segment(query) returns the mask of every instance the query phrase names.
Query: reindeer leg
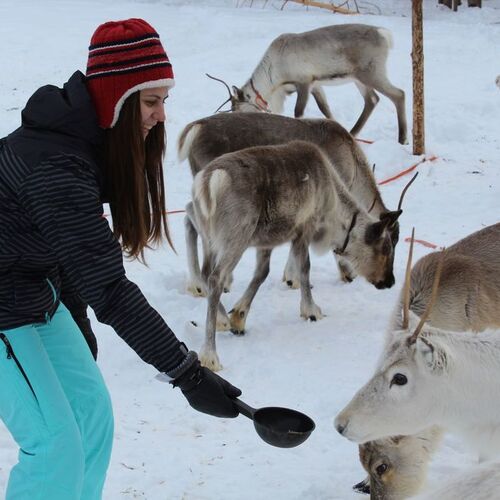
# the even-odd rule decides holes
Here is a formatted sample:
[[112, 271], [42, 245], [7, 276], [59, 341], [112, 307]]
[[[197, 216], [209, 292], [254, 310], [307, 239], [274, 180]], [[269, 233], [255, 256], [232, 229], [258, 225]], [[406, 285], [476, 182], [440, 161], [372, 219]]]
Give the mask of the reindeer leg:
[[385, 75], [376, 75], [373, 81], [373, 87], [382, 94], [391, 100], [396, 107], [398, 122], [398, 140], [400, 144], [408, 144], [407, 135], [407, 125], [405, 103], [405, 95], [404, 91], [392, 85]]
[[303, 116], [306, 105], [308, 100], [309, 94], [309, 84], [302, 84], [298, 83], [300, 84], [296, 84], [297, 95], [297, 99], [295, 107], [294, 114], [295, 118], [299, 118]]
[[[215, 265], [215, 258], [211, 251], [210, 251], [208, 243], [203, 238], [204, 246], [204, 261], [202, 271], [202, 275], [207, 287], [208, 285], [209, 279], [214, 269]], [[230, 322], [224, 307], [220, 301], [220, 296], [218, 305], [217, 303], [216, 324], [215, 329], [218, 331], [228, 331], [230, 327]]]
[[194, 296], [206, 296], [206, 289], [205, 284], [202, 278], [199, 264], [197, 242], [198, 234], [198, 230], [195, 224], [195, 216], [192, 204], [192, 201], [186, 205], [186, 215], [184, 219], [185, 233], [185, 237], [187, 254], [189, 278], [187, 285], [187, 291]]
[[243, 335], [245, 331], [245, 324], [251, 304], [259, 288], [269, 274], [270, 266], [271, 249], [257, 249], [257, 261], [254, 275], [249, 285], [240, 299], [236, 304], [233, 309], [230, 316], [231, 330], [235, 335]]
[[207, 367], [213, 371], [218, 371], [222, 369], [216, 350], [216, 345], [215, 336], [216, 332], [217, 312], [223, 288], [220, 276], [220, 270], [216, 266], [212, 271], [208, 279], [208, 300], [206, 324], [205, 341], [200, 351], [199, 359], [202, 365]]
[[[223, 290], [223, 283], [224, 279], [234, 268], [241, 258], [242, 255], [247, 246], [248, 241], [243, 237], [235, 237], [226, 248], [220, 249], [217, 256], [210, 254], [211, 271], [207, 279], [208, 291], [208, 301], [206, 325], [206, 333], [205, 342], [200, 352], [200, 360], [202, 365], [207, 367], [214, 371], [222, 369], [216, 352], [215, 337], [217, 318], [217, 309], [222, 312], [229, 323], [225, 310], [220, 302], [220, 298]], [[206, 262], [204, 262], [204, 270], [207, 270]]]
[[300, 311], [301, 317], [315, 321], [323, 318], [321, 310], [313, 301], [309, 277], [310, 265], [308, 246], [306, 242], [301, 238], [297, 238], [292, 243], [292, 251], [296, 260], [300, 275], [301, 289], [301, 298]]
[[350, 132], [354, 136], [358, 134], [365, 124], [379, 100], [379, 98], [372, 88], [368, 87], [359, 81], [354, 81], [357, 87], [363, 97], [364, 101], [364, 107], [362, 112], [357, 121], [353, 127]]
[[334, 118], [327, 101], [326, 96], [321, 86], [313, 86], [311, 92], [320, 110], [326, 118], [333, 120]]
[[283, 274], [282, 282], [283, 280], [289, 287], [293, 289], [298, 289], [300, 286], [300, 279], [297, 268], [293, 253], [290, 249], [286, 265]]

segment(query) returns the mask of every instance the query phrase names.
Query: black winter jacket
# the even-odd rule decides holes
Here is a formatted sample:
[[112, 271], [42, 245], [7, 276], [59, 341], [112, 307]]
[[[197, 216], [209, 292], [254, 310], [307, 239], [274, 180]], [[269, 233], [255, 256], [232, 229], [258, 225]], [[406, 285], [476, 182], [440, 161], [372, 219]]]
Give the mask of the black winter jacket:
[[126, 278], [121, 248], [102, 213], [103, 179], [98, 157], [103, 138], [103, 130], [99, 128], [96, 115], [81, 72], [75, 72], [62, 89], [52, 86], [42, 87], [31, 97], [22, 113], [22, 126], [0, 142], [0, 330], [45, 321], [56, 309], [52, 284], [59, 299], [62, 269], [85, 302], [91, 306], [100, 322], [110, 325], [137, 353], [141, 358], [164, 373], [182, 362], [185, 357], [178, 340], [157, 312], [150, 306], [137, 286]]

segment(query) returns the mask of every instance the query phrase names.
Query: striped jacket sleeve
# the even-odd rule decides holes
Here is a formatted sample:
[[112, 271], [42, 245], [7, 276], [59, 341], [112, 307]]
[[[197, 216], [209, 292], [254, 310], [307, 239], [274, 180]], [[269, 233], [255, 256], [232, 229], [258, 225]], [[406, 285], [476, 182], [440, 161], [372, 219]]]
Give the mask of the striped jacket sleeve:
[[25, 180], [19, 191], [19, 199], [42, 237], [51, 245], [67, 275], [82, 297], [93, 309], [100, 322], [110, 325], [127, 344], [146, 362], [156, 367], [159, 371], [166, 372], [180, 364], [186, 356], [180, 349], [180, 342], [158, 313], [151, 307], [138, 287], [126, 278], [121, 247], [111, 231], [103, 213], [97, 180], [94, 172], [86, 162], [77, 157], [65, 155], [52, 158], [38, 166]]

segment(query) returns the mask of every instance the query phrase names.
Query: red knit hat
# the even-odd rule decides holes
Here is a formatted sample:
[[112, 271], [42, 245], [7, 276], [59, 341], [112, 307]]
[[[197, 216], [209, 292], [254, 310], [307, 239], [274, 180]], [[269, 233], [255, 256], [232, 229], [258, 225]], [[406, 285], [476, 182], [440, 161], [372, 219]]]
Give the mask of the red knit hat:
[[121, 108], [126, 98], [136, 91], [147, 88], [166, 87], [170, 88], [174, 86], [174, 77], [171, 65], [157, 33], [145, 20], [135, 18], [126, 20], [106, 23], [99, 26], [91, 38], [86, 76], [87, 76], [87, 87], [91, 95], [99, 120], [100, 127], [111, 128], [116, 124]]

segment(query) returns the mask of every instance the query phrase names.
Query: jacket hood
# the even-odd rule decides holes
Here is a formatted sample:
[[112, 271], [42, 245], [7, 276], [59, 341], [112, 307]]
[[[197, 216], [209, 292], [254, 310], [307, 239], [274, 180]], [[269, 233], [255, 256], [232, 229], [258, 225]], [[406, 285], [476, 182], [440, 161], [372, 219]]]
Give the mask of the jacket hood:
[[35, 129], [53, 132], [73, 137], [94, 145], [102, 144], [104, 130], [98, 126], [98, 119], [90, 96], [87, 90], [83, 73], [77, 70], [64, 85], [62, 89], [52, 85], [43, 86], [36, 91], [28, 101], [22, 113], [22, 126], [27, 129]]

